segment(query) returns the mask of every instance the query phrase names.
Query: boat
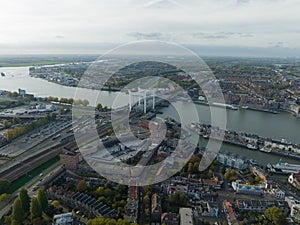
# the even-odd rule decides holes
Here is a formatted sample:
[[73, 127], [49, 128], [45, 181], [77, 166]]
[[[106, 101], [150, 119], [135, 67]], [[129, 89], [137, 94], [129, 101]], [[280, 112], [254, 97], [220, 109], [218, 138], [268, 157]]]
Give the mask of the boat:
[[209, 137], [209, 135], [203, 135], [203, 138], [208, 139]]
[[218, 103], [214, 102], [213, 104], [212, 102], [212, 106], [221, 107], [233, 110], [238, 110], [238, 108], [232, 105], [228, 104]]
[[272, 172], [279, 173], [289, 174], [294, 173], [299, 173], [300, 171], [300, 165], [295, 164], [291, 164], [283, 162], [280, 162], [274, 165], [268, 165], [269, 168]]
[[249, 160], [250, 164], [257, 166], [259, 166], [259, 164], [256, 160], [252, 159]]
[[253, 150], [257, 150], [257, 146], [252, 144], [247, 144], [247, 148]]
[[248, 109], [250, 107], [246, 106], [243, 106], [240, 108], [244, 109]]
[[264, 147], [260, 148], [260, 151], [264, 152], [269, 153], [273, 150], [272, 149], [267, 147]]

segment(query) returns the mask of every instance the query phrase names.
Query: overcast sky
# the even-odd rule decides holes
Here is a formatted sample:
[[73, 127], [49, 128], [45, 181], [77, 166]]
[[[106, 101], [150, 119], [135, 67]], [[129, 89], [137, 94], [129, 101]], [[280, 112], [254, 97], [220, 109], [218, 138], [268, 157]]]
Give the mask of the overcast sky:
[[0, 17], [0, 54], [13, 53], [87, 53], [96, 52], [115, 45], [137, 40], [165, 40], [191, 46], [202, 46], [208, 49], [222, 49], [230, 54], [231, 49], [237, 49], [242, 52], [248, 49], [259, 49], [269, 54], [278, 54], [278, 56], [287, 56], [300, 55], [300, 0], [294, 0], [41, 0], [12, 0], [6, 1], [2, 0], [0, 6], [1, 10]]

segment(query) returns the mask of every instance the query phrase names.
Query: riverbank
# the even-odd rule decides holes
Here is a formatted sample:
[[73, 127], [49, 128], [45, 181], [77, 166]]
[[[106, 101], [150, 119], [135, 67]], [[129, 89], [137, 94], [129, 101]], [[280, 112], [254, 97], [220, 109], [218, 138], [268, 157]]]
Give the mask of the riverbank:
[[[226, 109], [235, 110], [239, 110], [237, 109], [244, 110], [248, 110], [260, 112], [267, 113], [275, 114], [279, 114], [280, 112], [284, 112], [288, 113], [292, 115], [296, 118], [300, 119], [300, 115], [298, 115], [294, 112], [292, 110], [284, 109], [279, 109], [275, 110], [265, 109], [254, 107], [245, 106], [239, 105], [233, 106], [235, 105], [231, 105], [225, 104], [227, 105], [217, 105], [220, 107], [226, 107]], [[201, 105], [210, 106], [208, 102], [206, 101], [196, 100], [192, 101], [196, 104]], [[218, 106], [214, 104], [212, 106], [216, 107]]]
[[202, 137], [206, 139], [210, 138], [216, 140], [222, 141], [225, 143], [253, 150], [277, 155], [282, 156], [289, 158], [300, 160], [300, 145], [296, 144], [288, 143], [285, 139], [277, 140], [260, 136], [255, 134], [242, 132], [232, 131], [234, 130], [221, 129], [217, 127], [212, 127], [211, 125], [195, 123], [192, 123], [186, 126], [189, 130], [194, 132]]

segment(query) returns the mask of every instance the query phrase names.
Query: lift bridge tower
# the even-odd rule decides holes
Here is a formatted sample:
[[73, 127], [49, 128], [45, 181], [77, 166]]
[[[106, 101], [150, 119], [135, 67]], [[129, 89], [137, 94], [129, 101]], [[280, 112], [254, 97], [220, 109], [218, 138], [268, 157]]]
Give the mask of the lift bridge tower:
[[138, 91], [136, 92], [129, 91], [129, 107], [130, 111], [132, 110], [133, 106], [135, 103], [135, 98], [138, 98], [138, 106], [141, 106], [143, 100], [143, 107], [145, 115], [147, 112], [147, 98], [151, 97], [150, 98], [149, 100], [150, 100], [152, 96], [152, 109], [155, 109], [155, 90], [151, 90], [138, 88]]

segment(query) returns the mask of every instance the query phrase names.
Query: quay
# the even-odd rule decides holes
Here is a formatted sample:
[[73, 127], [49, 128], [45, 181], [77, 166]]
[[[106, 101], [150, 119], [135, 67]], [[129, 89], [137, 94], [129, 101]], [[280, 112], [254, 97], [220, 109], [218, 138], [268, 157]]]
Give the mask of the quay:
[[[280, 140], [277, 140], [265, 137], [260, 136], [256, 134], [247, 133], [243, 132], [238, 132], [227, 129], [223, 130], [217, 127], [212, 127], [211, 125], [195, 123], [193, 123], [186, 126], [189, 130], [196, 133], [202, 137], [206, 139], [211, 138], [230, 144], [246, 148], [251, 150], [278, 155], [298, 160], [300, 160], [300, 144], [295, 144], [288, 142], [284, 139]], [[222, 141], [221, 134], [224, 133], [224, 138]]]

